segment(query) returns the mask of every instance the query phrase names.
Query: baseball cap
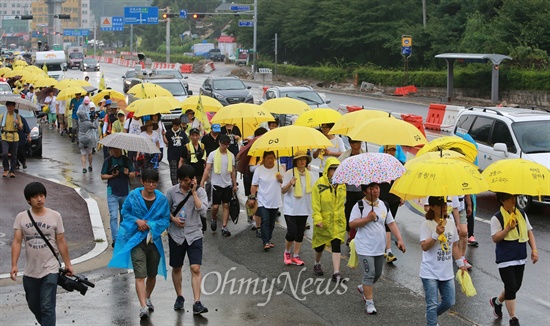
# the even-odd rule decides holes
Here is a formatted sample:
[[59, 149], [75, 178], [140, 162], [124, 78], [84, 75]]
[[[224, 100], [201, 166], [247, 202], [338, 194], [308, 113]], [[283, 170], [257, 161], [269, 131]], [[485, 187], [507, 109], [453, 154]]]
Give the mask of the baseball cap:
[[88, 96], [87, 95], [84, 99], [83, 103], [85, 104], [89, 104], [90, 102], [90, 100]]
[[104, 105], [106, 106], [107, 105], [111, 105], [112, 104], [112, 100], [109, 99], [105, 101]]
[[189, 133], [190, 135], [195, 133], [200, 135], [200, 130], [197, 128], [192, 128]]
[[221, 132], [221, 125], [219, 124], [212, 124], [212, 131], [217, 132]]
[[230, 143], [230, 139], [229, 136], [228, 136], [224, 134], [219, 137], [219, 142], [220, 144], [223, 143], [229, 144]]
[[447, 203], [444, 197], [436, 196], [430, 196], [428, 199], [428, 204], [431, 206], [441, 206]]

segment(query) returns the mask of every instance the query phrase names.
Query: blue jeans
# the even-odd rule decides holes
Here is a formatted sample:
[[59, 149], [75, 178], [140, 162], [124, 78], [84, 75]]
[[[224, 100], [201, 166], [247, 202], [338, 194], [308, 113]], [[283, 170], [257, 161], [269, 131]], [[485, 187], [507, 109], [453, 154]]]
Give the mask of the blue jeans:
[[107, 196], [109, 213], [110, 215], [110, 225], [112, 236], [113, 242], [115, 242], [118, 232], [119, 227], [119, 223], [118, 218], [120, 212], [120, 223], [123, 219], [121, 212], [122, 206], [127, 196], [117, 196], [112, 194]]
[[277, 216], [278, 208], [273, 208], [258, 207], [257, 215], [261, 217], [261, 224], [260, 231], [261, 229], [262, 240], [264, 245], [271, 242], [272, 234], [274, 229]]
[[35, 316], [39, 324], [43, 326], [56, 326], [56, 298], [58, 275], [57, 273], [55, 274], [49, 274], [44, 277], [39, 279], [26, 276], [23, 276], [23, 284], [26, 295], [26, 300], [30, 309]]
[[[426, 310], [427, 326], [433, 326], [437, 325], [437, 317], [442, 314], [455, 304], [455, 284], [453, 279], [446, 281], [441, 281], [433, 279], [427, 279], [421, 278], [425, 292]], [[441, 296], [441, 302], [438, 302], [438, 290]]]

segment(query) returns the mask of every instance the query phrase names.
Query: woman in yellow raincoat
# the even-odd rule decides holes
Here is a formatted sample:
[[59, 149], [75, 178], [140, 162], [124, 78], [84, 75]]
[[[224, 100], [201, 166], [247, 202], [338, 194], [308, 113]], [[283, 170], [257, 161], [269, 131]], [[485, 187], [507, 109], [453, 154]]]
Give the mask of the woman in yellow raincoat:
[[329, 157], [326, 162], [323, 175], [314, 185], [312, 193], [312, 204], [313, 212], [312, 216], [314, 225], [312, 241], [312, 246], [315, 251], [315, 257], [314, 274], [318, 276], [324, 275], [323, 273], [320, 262], [325, 245], [331, 245], [332, 251], [333, 272], [332, 281], [336, 282], [340, 282], [342, 278], [340, 273], [341, 245], [345, 240], [346, 232], [346, 221], [344, 207], [346, 196], [346, 186], [343, 184], [333, 185], [331, 180], [334, 173], [340, 162], [335, 157]]

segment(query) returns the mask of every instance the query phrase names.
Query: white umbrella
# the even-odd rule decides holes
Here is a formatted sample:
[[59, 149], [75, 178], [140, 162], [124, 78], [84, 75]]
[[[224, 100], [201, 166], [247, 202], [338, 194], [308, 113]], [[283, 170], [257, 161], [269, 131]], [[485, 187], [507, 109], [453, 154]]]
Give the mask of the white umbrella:
[[26, 99], [24, 99], [19, 96], [13, 96], [7, 95], [9, 96], [1, 96], [0, 99], [0, 104], [2, 105], [6, 105], [6, 102], [15, 102], [16, 105], [15, 108], [18, 109], [34, 111], [37, 110], [37, 106], [32, 102]]
[[156, 153], [160, 153], [160, 149], [156, 147], [154, 143], [147, 139], [141, 136], [132, 134], [124, 133], [114, 133], [105, 137], [98, 142], [102, 144], [107, 147], [117, 148], [125, 150], [138, 152], [152, 154]]

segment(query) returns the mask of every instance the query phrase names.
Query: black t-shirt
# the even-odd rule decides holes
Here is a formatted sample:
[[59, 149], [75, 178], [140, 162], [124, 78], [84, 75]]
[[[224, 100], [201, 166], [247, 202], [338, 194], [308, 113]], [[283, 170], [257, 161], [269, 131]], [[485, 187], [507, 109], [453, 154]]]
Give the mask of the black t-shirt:
[[189, 141], [187, 136], [183, 129], [180, 128], [177, 132], [174, 132], [172, 128], [171, 128], [166, 132], [165, 136], [168, 142], [167, 147], [167, 157], [169, 161], [179, 160], [180, 157], [182, 157], [183, 150], [185, 146]]
[[221, 130], [220, 134], [224, 134], [229, 136], [230, 140], [230, 144], [228, 148], [229, 151], [236, 156], [237, 156], [238, 152], [239, 152], [238, 141], [235, 140], [234, 136], [238, 136], [241, 137], [241, 133], [239, 128], [237, 126], [233, 126], [231, 130], [229, 132], [225, 126], [221, 128]]
[[[181, 156], [184, 160], [185, 164], [191, 165], [195, 170], [197, 179], [199, 182], [203, 175], [206, 161], [203, 159], [204, 151], [206, 150], [201, 149], [201, 144], [199, 143], [197, 148], [195, 148], [195, 154], [197, 158], [197, 162], [191, 162], [193, 161], [186, 146], [183, 147], [182, 154]], [[194, 145], [191, 142], [187, 145], [192, 146]]]
[[118, 158], [110, 156], [105, 159], [102, 167], [101, 174], [110, 174], [109, 170], [116, 166], [118, 166], [119, 173], [117, 177], [107, 180], [108, 191], [114, 195], [120, 197], [127, 196], [129, 192], [129, 179], [128, 175], [124, 174], [124, 168], [128, 168], [130, 172], [134, 172], [134, 168], [132, 162], [128, 157], [122, 155]]
[[208, 134], [203, 136], [201, 140], [201, 141], [205, 146], [205, 148], [207, 156], [212, 152], [216, 150], [219, 147], [218, 138], [220, 134], [219, 132], [215, 139], [212, 137], [211, 133]]

